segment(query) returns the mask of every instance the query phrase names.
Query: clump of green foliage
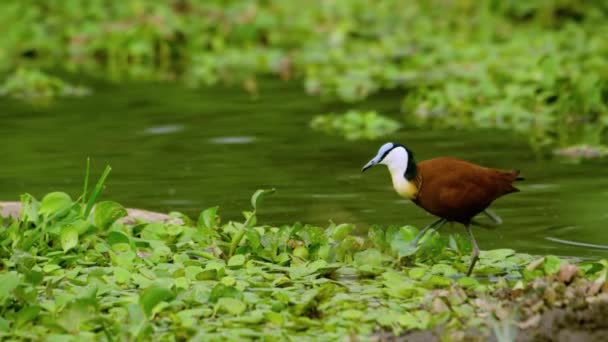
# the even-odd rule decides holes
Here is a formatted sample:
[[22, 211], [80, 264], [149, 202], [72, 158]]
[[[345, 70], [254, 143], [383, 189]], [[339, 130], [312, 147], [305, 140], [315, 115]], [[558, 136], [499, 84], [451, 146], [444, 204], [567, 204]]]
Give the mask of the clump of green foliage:
[[[0, 335], [4, 339], [65, 341], [90, 340], [177, 340], [181, 339], [232, 340], [257, 338], [267, 340], [294, 338], [335, 340], [350, 337], [368, 338], [379, 333], [399, 334], [442, 326], [447, 337], [474, 328], [486, 335], [490, 333], [488, 322], [504, 322], [520, 311], [526, 319], [554, 306], [580, 305], [578, 291], [584, 289], [582, 305], [600, 300], [608, 291], [606, 280], [607, 261], [581, 263], [576, 266], [554, 256], [539, 258], [505, 249], [483, 251], [474, 278], [462, 276], [469, 262], [470, 246], [457, 236], [442, 238], [435, 231], [425, 235], [417, 248], [410, 244], [418, 230], [413, 227], [371, 228], [367, 237], [351, 235], [354, 227], [348, 224], [332, 224], [327, 228], [298, 224], [275, 227], [258, 223], [256, 214], [263, 199], [274, 191], [258, 190], [251, 199], [252, 210], [244, 212], [243, 222], [221, 222], [217, 207], [205, 209], [195, 221], [179, 213], [172, 213], [173, 221], [126, 224], [120, 219], [128, 213], [119, 203], [98, 200], [109, 171], [108, 167], [89, 195], [87, 179], [82, 197], [75, 200], [63, 192], [48, 193], [40, 202], [30, 195], [22, 196], [22, 215], [16, 219], [3, 219], [0, 224]], [[548, 295], [546, 304], [531, 299]]]
[[355, 140], [366, 139], [371, 140], [379, 138], [397, 131], [401, 126], [398, 122], [390, 118], [382, 116], [374, 111], [361, 112], [359, 111], [351, 110], [343, 114], [330, 114], [315, 116], [311, 122], [311, 127], [316, 130], [322, 131], [329, 134], [338, 134], [343, 136], [348, 140]]
[[597, 145], [603, 143], [608, 125], [608, 37], [608, 6], [601, 0], [580, 2], [571, 0], [524, 2], [517, 1], [421, 0], [417, 1], [387, 0], [380, 3], [370, 0], [323, 1], [239, 1], [177, 0], [168, 2], [81, 0], [42, 2], [31, 0], [7, 0], [0, 3], [0, 25], [7, 28], [0, 38], [0, 72], [12, 70], [23, 63], [43, 67], [102, 73], [113, 78], [132, 77], [147, 79], [183, 79], [192, 85], [213, 85], [220, 81], [241, 82], [251, 91], [255, 91], [255, 75], [266, 74], [303, 78], [308, 92], [349, 102], [359, 101], [383, 89], [404, 89], [402, 105], [404, 114], [419, 121], [453, 127], [498, 127], [524, 132], [538, 148], [550, 145], [567, 146], [578, 143]]
[[565, 148], [561, 148], [554, 150], [554, 154], [561, 156], [567, 157], [571, 159], [594, 158], [603, 157], [608, 156], [608, 147], [604, 146], [593, 146], [585, 144], [578, 145], [570, 146]]
[[9, 96], [19, 98], [25, 98], [32, 101], [42, 101], [64, 96], [85, 96], [89, 91], [85, 87], [72, 86], [59, 78], [48, 75], [38, 70], [21, 68], [7, 78], [4, 84], [0, 85], [0, 96]]

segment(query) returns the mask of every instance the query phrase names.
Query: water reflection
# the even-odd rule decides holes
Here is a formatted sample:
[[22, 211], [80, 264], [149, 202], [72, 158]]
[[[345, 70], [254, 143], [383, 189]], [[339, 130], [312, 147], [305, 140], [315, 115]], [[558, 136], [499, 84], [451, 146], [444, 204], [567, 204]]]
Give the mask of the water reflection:
[[246, 136], [227, 136], [223, 137], [219, 137], [210, 139], [208, 141], [213, 144], [246, 144], [251, 143], [256, 140], [254, 137]]
[[161, 126], [157, 126], [146, 128], [143, 132], [145, 133], [143, 134], [154, 135], [160, 135], [176, 133], [181, 131], [185, 128], [181, 125], [165, 125]]

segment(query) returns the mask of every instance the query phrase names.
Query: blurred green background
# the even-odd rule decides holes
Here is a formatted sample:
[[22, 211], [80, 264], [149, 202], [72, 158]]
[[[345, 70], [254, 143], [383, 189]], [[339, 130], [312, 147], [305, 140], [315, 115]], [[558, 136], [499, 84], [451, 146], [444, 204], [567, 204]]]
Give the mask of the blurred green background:
[[[354, 222], [363, 230], [371, 224], [424, 224], [432, 218], [392, 194], [388, 177], [379, 171], [361, 179], [359, 170], [381, 143], [392, 139], [409, 145], [421, 160], [447, 154], [495, 167], [521, 169], [529, 180], [521, 186], [523, 192], [496, 202], [495, 210], [506, 220], [503, 230], [479, 232], [482, 248], [509, 247], [531, 252], [587, 256], [605, 253], [606, 198], [608, 193], [604, 159], [580, 162], [555, 158], [553, 152], [581, 157], [606, 154], [608, 116], [608, 1], [598, 1], [350, 0], [228, 1], [198, 0], [145, 1], [141, 0], [4, 0], [0, 2], [0, 140], [3, 145], [0, 185], [1, 199], [10, 200], [27, 191], [39, 196], [51, 190], [80, 191], [86, 157], [92, 157], [99, 170], [106, 161], [114, 167], [106, 194], [128, 206], [166, 211], [179, 210], [195, 216], [203, 207], [220, 204], [227, 218], [237, 218], [254, 189], [265, 187], [278, 187], [278, 195], [267, 203], [260, 217], [273, 225], [300, 220], [322, 225], [329, 220]], [[572, 243], [594, 243], [592, 250]]]
[[582, 143], [598, 145], [605, 141], [608, 94], [608, 2], [568, 0], [507, 1], [442, 0], [418, 1], [390, 0], [380, 2], [371, 0], [251, 1], [177, 0], [155, 1], [65, 0], [61, 1], [5, 0], [0, 4], [0, 25], [4, 28], [0, 40], [0, 72], [16, 74], [3, 85], [3, 93], [64, 92], [61, 82], [49, 82], [54, 91], [27, 82], [41, 77], [36, 70], [64, 70], [90, 73], [118, 80], [129, 79], [177, 80], [190, 86], [213, 85], [221, 82], [238, 83], [255, 94], [258, 76], [268, 74], [300, 80], [308, 93], [349, 102], [360, 101], [381, 90], [398, 88], [402, 90], [399, 106], [404, 116], [421, 121], [461, 127], [499, 127], [524, 132], [535, 148], [551, 145], [565, 146]]

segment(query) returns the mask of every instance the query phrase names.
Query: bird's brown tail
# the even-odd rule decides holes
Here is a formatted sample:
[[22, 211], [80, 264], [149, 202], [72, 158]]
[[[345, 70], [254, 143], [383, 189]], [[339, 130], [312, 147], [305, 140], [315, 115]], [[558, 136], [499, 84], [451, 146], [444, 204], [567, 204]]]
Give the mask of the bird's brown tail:
[[526, 179], [522, 176], [520, 176], [520, 170], [513, 170], [512, 172], [514, 173], [515, 177], [513, 181], [522, 181]]
[[504, 183], [503, 183], [505, 187], [504, 190], [504, 194], [509, 193], [521, 191], [512, 185], [513, 182], [521, 180], [524, 180], [524, 177], [520, 176], [520, 171], [518, 170], [510, 170], [508, 171], [502, 171], [501, 174], [503, 177]]

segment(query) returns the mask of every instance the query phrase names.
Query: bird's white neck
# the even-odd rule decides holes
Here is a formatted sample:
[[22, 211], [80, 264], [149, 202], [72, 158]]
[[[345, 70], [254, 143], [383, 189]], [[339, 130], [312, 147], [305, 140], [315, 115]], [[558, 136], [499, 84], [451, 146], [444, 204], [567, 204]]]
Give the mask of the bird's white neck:
[[413, 199], [417, 196], [418, 189], [414, 183], [406, 179], [404, 175], [405, 171], [405, 168], [393, 168], [389, 167], [389, 171], [391, 175], [393, 186], [396, 192], [402, 197], [409, 199]]
[[387, 166], [390, 173], [394, 189], [401, 196], [405, 198], [412, 199], [416, 197], [418, 190], [415, 184], [404, 177], [407, 170], [409, 157], [408, 154], [404, 148], [396, 148], [387, 155], [381, 163]]

